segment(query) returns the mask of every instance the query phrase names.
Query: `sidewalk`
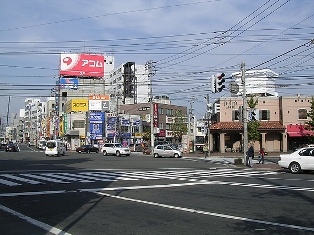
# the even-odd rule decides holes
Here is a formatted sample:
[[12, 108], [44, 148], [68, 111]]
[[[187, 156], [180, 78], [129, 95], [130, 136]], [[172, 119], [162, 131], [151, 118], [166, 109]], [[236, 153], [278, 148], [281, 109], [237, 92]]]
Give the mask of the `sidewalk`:
[[[258, 161], [257, 156], [253, 161], [253, 166], [254, 167], [250, 168], [244, 165], [244, 158], [243, 153], [233, 153], [227, 152], [229, 153], [210, 153], [210, 157], [208, 157], [204, 158], [204, 154], [202, 153], [185, 153], [184, 152], [183, 157], [201, 159], [205, 161], [211, 161], [217, 163], [228, 164], [232, 165], [236, 167], [252, 169], [269, 170], [278, 170], [282, 169], [277, 163], [280, 153], [268, 153], [268, 155], [264, 157], [265, 161], [264, 160], [264, 164], [259, 164]], [[235, 165], [235, 160], [239, 158], [242, 160], [242, 164], [238, 165]]]

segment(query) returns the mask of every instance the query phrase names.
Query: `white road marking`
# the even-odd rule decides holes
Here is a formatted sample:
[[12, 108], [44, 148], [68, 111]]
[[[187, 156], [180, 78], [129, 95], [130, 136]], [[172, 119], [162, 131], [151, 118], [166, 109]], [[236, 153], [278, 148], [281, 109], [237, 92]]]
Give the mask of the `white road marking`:
[[24, 178], [8, 174], [2, 174], [1, 176], [12, 179], [19, 181], [24, 182], [31, 184], [41, 184], [41, 182], [37, 181]]
[[21, 219], [25, 220], [25, 221], [38, 227], [41, 228], [50, 233], [58, 235], [71, 235], [71, 234], [64, 231], [55, 227], [49, 225], [22, 214], [11, 209], [2, 205], [0, 205], [0, 209], [3, 211], [15, 216], [19, 217]]
[[20, 175], [24, 176], [37, 179], [48, 181], [56, 183], [70, 183], [70, 182], [59, 180], [51, 178], [45, 177], [40, 175], [30, 174], [22, 174]]
[[[118, 171], [114, 172], [102, 171], [92, 171], [75, 173], [59, 172], [34, 173], [6, 174], [0, 174], [0, 185], [13, 186], [20, 186], [24, 183], [33, 184], [46, 184], [47, 182], [62, 183], [71, 183], [75, 182], [84, 183], [91, 183], [99, 181], [108, 182], [112, 182], [120, 180], [127, 180], [125, 181], [134, 180], [160, 180], [165, 179], [169, 180], [190, 181], [199, 181], [205, 179], [209, 180], [215, 177], [231, 178], [240, 177], [245, 177], [247, 178], [252, 177], [262, 179], [264, 178], [276, 180], [298, 181], [293, 179], [286, 179], [274, 177], [266, 177], [268, 176], [282, 174], [274, 171], [261, 171], [242, 169], [243, 170], [233, 169], [223, 169], [201, 170], [196, 170], [186, 169], [179, 171], [170, 170], [162, 171], [158, 170], [152, 171]], [[312, 180], [303, 180], [307, 182], [312, 182]]]
[[0, 179], [0, 184], [2, 184], [10, 186], [18, 186], [22, 184], [14, 183], [14, 182], [2, 179]]
[[177, 210], [205, 215], [223, 218], [227, 219], [238, 220], [247, 222], [251, 222], [260, 224], [264, 224], [268, 225], [281, 227], [294, 229], [298, 230], [309, 231], [313, 231], [314, 233], [314, 228], [288, 224], [274, 222], [262, 220], [252, 219], [244, 217], [235, 216], [224, 214], [199, 210], [194, 209], [175, 206], [159, 203], [148, 201], [130, 198], [119, 196], [113, 195], [106, 193], [100, 192], [96, 192], [96, 194], [109, 197], [118, 199], [128, 201], [145, 204], [155, 206], [166, 208], [170, 209]]

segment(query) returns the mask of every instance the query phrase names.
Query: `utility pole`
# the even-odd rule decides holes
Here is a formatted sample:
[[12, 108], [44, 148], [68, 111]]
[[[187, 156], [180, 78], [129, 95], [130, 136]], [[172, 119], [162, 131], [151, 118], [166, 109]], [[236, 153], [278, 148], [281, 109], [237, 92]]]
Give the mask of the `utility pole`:
[[243, 91], [242, 90], [243, 108], [243, 156], [245, 166], [247, 163], [247, 153], [246, 155], [248, 148], [248, 131], [247, 126], [248, 122], [247, 117], [247, 104], [246, 89], [245, 68], [245, 64], [243, 61], [241, 64], [241, 70], [242, 74], [241, 78]]
[[195, 154], [196, 151], [196, 137], [197, 123], [196, 116], [193, 116], [193, 131], [194, 145], [194, 149], [193, 150]]
[[[191, 119], [193, 110], [192, 105], [194, 103], [194, 99], [192, 97], [189, 101], [190, 105], [190, 107], [188, 115], [188, 152], [192, 151], [191, 150], [190, 148], [191, 132]], [[194, 127], [193, 128], [193, 132], [195, 132]], [[195, 144], [195, 138], [194, 140], [194, 146]], [[193, 149], [194, 151], [194, 148]]]
[[[208, 157], [210, 157], [210, 148], [211, 150], [210, 145], [210, 126], [211, 114], [210, 99], [209, 94], [207, 94], [206, 98], [207, 114], [206, 112], [207, 120], [207, 138], [208, 136], [207, 141], [208, 153]], [[206, 155], [205, 156], [206, 158]]]
[[150, 118], [151, 126], [150, 124], [151, 140], [151, 153], [153, 156], [154, 152], [154, 111], [153, 98], [152, 81], [152, 77], [154, 76], [153, 67], [153, 61], [151, 60], [146, 62], [145, 67], [147, 68], [148, 72], [148, 76], [150, 79], [150, 89], [149, 93], [150, 109]]

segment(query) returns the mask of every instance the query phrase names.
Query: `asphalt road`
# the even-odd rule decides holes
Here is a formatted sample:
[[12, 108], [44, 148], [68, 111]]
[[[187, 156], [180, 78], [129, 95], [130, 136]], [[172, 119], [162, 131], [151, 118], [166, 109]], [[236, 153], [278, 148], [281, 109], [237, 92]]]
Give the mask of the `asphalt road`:
[[162, 158], [157, 159], [137, 153], [127, 157], [103, 156], [99, 153], [83, 154], [69, 152], [63, 157], [46, 157], [44, 153], [34, 151], [26, 146], [21, 146], [21, 152], [0, 152], [0, 231], [5, 231], [5, 234], [204, 234], [314, 234], [314, 213], [313, 208], [314, 200], [313, 173], [293, 175], [285, 171], [264, 170], [239, 168], [226, 164], [217, 164], [201, 160]]

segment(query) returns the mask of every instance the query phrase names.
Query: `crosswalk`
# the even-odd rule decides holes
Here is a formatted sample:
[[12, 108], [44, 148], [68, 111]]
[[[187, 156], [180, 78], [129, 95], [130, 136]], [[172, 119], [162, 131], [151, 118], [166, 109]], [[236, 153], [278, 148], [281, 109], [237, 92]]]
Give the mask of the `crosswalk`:
[[27, 184], [30, 185], [39, 185], [51, 183], [63, 184], [78, 183], [110, 182], [117, 181], [127, 181], [150, 180], [166, 180], [164, 179], [172, 180], [193, 181], [204, 180], [215, 177], [224, 177], [228, 178], [241, 177], [264, 177], [268, 175], [275, 175], [280, 173], [272, 171], [264, 171], [241, 169], [222, 169], [200, 170], [166, 170], [144, 171], [91, 171], [75, 173], [67, 172], [57, 172], [53, 173], [49, 172], [41, 173], [28, 173], [6, 174], [0, 174], [0, 186], [19, 186]]

